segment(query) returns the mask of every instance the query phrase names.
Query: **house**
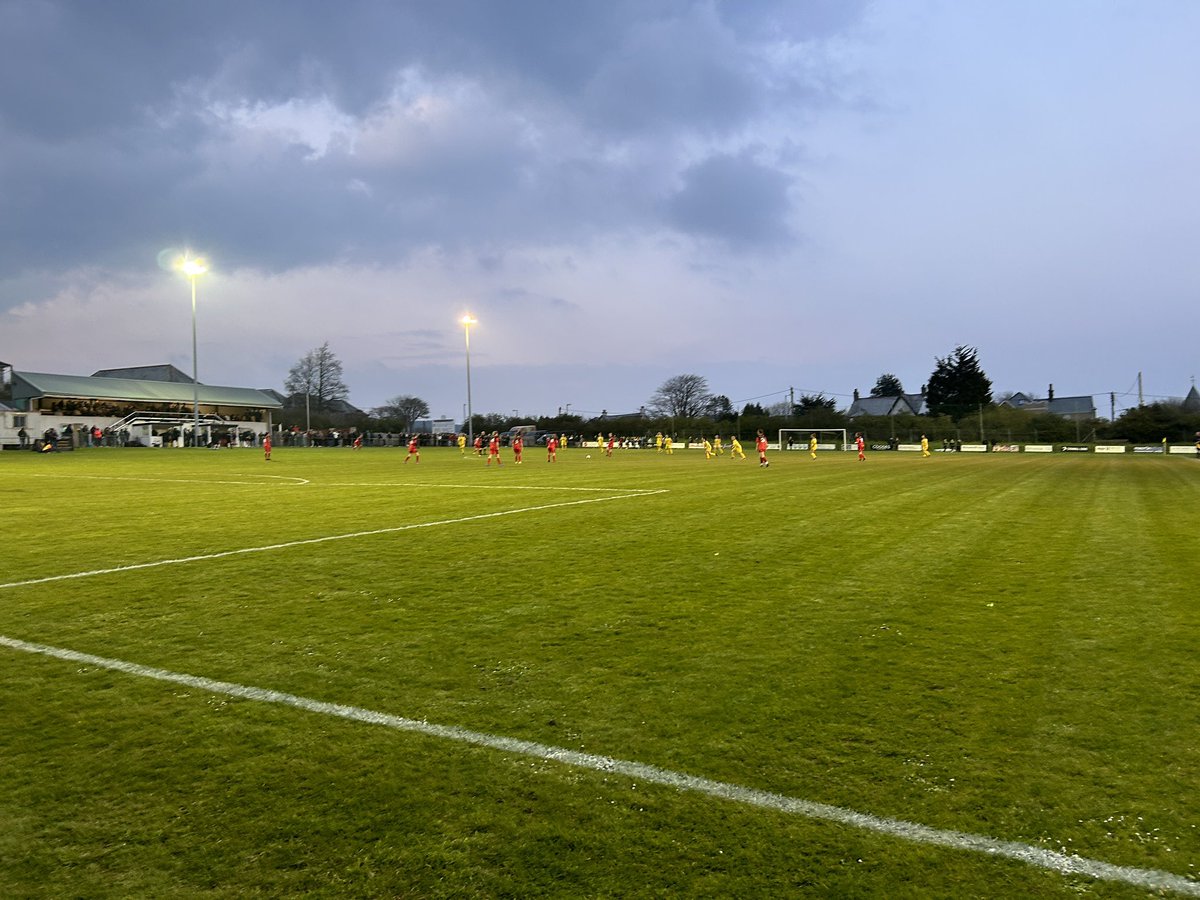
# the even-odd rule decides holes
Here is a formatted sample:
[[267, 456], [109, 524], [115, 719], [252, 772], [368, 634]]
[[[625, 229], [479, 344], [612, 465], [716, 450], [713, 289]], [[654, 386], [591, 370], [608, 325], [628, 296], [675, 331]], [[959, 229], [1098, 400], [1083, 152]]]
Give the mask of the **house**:
[[1043, 399], [1032, 398], [1020, 391], [1001, 401], [998, 405], [1021, 409], [1032, 413], [1049, 414], [1073, 421], [1090, 421], [1096, 418], [1094, 399], [1091, 395], [1085, 395], [1066, 397], [1055, 397], [1053, 383], [1048, 386], [1048, 396]]
[[849, 420], [864, 416], [888, 416], [924, 414], [927, 410], [924, 394], [905, 394], [897, 396], [861, 398], [858, 390], [854, 389], [853, 400], [846, 414]]
[[1195, 385], [1193, 385], [1184, 399], [1182, 403], [1182, 410], [1191, 413], [1200, 412], [1200, 396]]

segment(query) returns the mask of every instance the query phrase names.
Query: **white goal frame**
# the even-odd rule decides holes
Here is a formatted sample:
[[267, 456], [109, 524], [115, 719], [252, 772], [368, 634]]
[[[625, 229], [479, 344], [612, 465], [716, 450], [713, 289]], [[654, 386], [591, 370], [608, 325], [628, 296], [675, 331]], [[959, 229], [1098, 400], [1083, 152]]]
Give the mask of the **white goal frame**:
[[779, 430], [778, 439], [778, 446], [781, 451], [787, 450], [786, 440], [788, 434], [795, 434], [797, 438], [792, 449], [808, 451], [809, 445], [809, 436], [814, 433], [818, 435], [818, 443], [827, 445], [831, 442], [828, 437], [823, 440], [824, 435], [834, 438], [834, 444], [840, 439], [842, 452], [850, 450], [850, 444], [848, 438], [848, 429], [842, 428], [784, 428]]

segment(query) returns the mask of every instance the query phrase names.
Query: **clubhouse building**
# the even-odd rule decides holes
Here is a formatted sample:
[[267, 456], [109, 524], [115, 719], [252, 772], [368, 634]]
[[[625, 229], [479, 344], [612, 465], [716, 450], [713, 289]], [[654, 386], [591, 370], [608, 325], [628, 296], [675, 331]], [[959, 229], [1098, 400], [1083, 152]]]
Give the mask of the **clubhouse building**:
[[[98, 428], [108, 445], [178, 446], [258, 443], [272, 427], [272, 414], [283, 407], [279, 399], [262, 390], [197, 384], [176, 367], [168, 365], [102, 370], [88, 377], [16, 371], [0, 363], [10, 398], [0, 402], [0, 447], [18, 447], [53, 430], [59, 436], [70, 435], [75, 446], [93, 443], [92, 436]], [[198, 406], [199, 434], [194, 436]]]

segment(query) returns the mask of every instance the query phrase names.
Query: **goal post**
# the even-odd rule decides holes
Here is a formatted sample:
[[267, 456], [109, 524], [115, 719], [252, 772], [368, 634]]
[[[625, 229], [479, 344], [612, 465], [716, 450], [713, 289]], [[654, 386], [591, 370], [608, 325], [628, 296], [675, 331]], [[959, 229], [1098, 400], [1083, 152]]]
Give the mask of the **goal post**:
[[808, 450], [811, 435], [816, 434], [818, 443], [818, 450], [849, 450], [848, 430], [844, 428], [784, 428], [779, 430], [779, 449], [783, 451], [790, 450]]

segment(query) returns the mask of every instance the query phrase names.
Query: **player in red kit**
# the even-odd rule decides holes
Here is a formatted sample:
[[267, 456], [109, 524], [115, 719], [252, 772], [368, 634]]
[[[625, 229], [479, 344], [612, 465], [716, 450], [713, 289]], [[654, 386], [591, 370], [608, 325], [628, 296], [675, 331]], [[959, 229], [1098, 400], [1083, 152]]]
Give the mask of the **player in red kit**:
[[858, 454], [858, 461], [865, 461], [865, 442], [862, 433], [856, 433], [855, 437]]
[[759, 454], [760, 462], [760, 467], [769, 467], [769, 462], [766, 455], [768, 444], [767, 440], [762, 429], [759, 429], [757, 433], [756, 448]]
[[514, 456], [514, 464], [522, 464], [523, 440], [521, 434], [517, 434], [513, 436], [512, 444], [512, 448]]
[[494, 457], [498, 468], [502, 464], [499, 456], [500, 448], [500, 441], [498, 433], [494, 430], [488, 444], [488, 455], [485, 464], [489, 465]]
[[265, 461], [271, 461], [272, 443], [270, 433], [265, 433], [263, 437], [263, 446]]
[[405, 465], [409, 460], [409, 458], [415, 456], [417, 464], [420, 460], [419, 447], [419, 435], [412, 435], [408, 444], [408, 451], [404, 461]]
[[547, 451], [548, 453], [547, 462], [556, 462], [556, 458], [558, 443], [556, 438], [552, 433], [547, 440]]

